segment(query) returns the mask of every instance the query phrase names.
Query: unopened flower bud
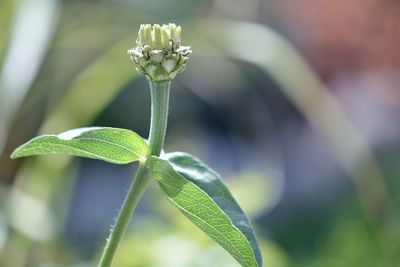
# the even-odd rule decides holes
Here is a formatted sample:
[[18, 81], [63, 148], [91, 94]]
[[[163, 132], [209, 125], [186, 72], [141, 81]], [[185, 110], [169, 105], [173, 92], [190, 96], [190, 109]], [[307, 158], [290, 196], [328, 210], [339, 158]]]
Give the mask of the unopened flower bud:
[[138, 46], [127, 51], [133, 61], [138, 65], [137, 70], [139, 73], [144, 75], [149, 79], [153, 81], [163, 81], [172, 80], [176, 75], [184, 70], [189, 54], [192, 52], [190, 46], [181, 46], [181, 27], [174, 24], [163, 25], [161, 26], [156, 24], [152, 26], [149, 24], [141, 24], [136, 42]]

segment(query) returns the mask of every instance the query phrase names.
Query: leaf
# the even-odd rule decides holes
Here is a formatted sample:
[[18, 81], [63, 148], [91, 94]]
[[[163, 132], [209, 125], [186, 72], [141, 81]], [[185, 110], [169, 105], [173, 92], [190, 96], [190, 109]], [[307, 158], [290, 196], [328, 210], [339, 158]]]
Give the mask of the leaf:
[[219, 175], [199, 160], [189, 154], [177, 152], [164, 155], [165, 160], [154, 157], [150, 158], [147, 163], [148, 168], [150, 169], [171, 202], [181, 210], [185, 216], [228, 251], [242, 266], [249, 267], [261, 267], [262, 263], [261, 254], [248, 218], [236, 202], [227, 188], [220, 179]]
[[35, 155], [40, 155], [62, 153], [75, 156], [85, 157], [102, 160], [108, 162], [118, 164], [126, 164], [138, 160], [144, 160], [150, 153], [149, 148], [145, 140], [135, 133], [129, 130], [116, 128], [102, 127], [89, 127], [70, 130], [57, 135], [45, 135], [34, 138], [19, 147], [12, 153], [11, 158], [16, 158]]

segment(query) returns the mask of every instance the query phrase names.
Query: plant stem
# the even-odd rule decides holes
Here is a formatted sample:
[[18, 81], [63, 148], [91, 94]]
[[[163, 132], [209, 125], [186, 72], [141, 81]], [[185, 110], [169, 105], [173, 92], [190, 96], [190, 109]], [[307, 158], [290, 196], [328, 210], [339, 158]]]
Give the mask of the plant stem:
[[99, 267], [107, 267], [111, 266], [112, 260], [121, 239], [127, 227], [130, 218], [139, 200], [143, 194], [148, 185], [150, 181], [148, 171], [141, 162], [137, 171], [133, 182], [125, 199], [121, 209], [114, 225], [111, 231], [105, 248], [102, 256], [100, 260]]
[[[115, 223], [110, 233], [107, 243], [100, 260], [98, 267], [110, 267], [116, 251], [129, 222], [129, 220], [145, 190], [150, 183], [151, 179], [149, 172], [145, 166], [145, 162], [141, 162], [135, 175], [135, 177], [122, 206]], [[170, 81], [160, 82], [155, 82], [149, 81], [151, 92], [151, 118], [149, 140], [151, 155], [159, 156], [163, 146], [166, 131], [169, 101]]]
[[151, 106], [151, 119], [149, 139], [149, 143], [152, 155], [159, 156], [161, 151], [163, 147], [164, 141], [167, 125], [168, 109], [169, 103], [170, 81], [155, 82], [149, 81], [151, 92], [152, 105]]

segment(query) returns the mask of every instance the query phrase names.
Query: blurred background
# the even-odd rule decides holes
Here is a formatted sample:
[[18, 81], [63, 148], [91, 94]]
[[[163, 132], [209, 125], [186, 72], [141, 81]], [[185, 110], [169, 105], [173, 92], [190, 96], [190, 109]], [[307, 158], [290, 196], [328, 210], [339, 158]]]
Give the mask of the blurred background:
[[[72, 158], [65, 156], [49, 156], [10, 160], [9, 156], [15, 147], [39, 134], [58, 133], [73, 128], [95, 125], [128, 128], [147, 138], [150, 110], [148, 85], [145, 79], [137, 75], [126, 51], [134, 45], [139, 23], [176, 23], [183, 26], [183, 44], [191, 45], [194, 51], [186, 70], [175, 79], [171, 93], [171, 106], [165, 151], [185, 150], [197, 156], [219, 172], [251, 219], [260, 241], [265, 266], [278, 267], [389, 267], [400, 266], [400, 49], [400, 2], [396, 0], [279, 0], [188, 0], [184, 1], [128, 0], [0, 0], [0, 267], [82, 267], [95, 266], [112, 224], [131, 181], [136, 164], [117, 166], [93, 160]], [[193, 226], [167, 202], [154, 183], [141, 202], [117, 254], [114, 267], [239, 267], [237, 263], [215, 243]]]

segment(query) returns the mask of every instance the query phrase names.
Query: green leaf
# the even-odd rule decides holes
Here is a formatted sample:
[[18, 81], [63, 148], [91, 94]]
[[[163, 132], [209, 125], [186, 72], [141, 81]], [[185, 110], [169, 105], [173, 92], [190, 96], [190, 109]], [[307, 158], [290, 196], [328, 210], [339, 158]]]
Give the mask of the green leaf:
[[60, 153], [71, 155], [97, 159], [116, 164], [126, 164], [138, 160], [145, 160], [150, 153], [146, 141], [137, 134], [129, 130], [123, 129], [104, 127], [88, 127], [86, 128], [79, 128], [64, 132], [58, 135], [45, 135], [34, 138], [19, 147], [12, 153], [11, 158], [16, 158], [35, 155], [40, 155]]
[[181, 210], [185, 216], [228, 251], [242, 266], [249, 267], [261, 267], [262, 263], [261, 254], [248, 218], [244, 213], [218, 175], [211, 169], [195, 157], [185, 153], [176, 152], [164, 155], [165, 160], [154, 157], [150, 158], [147, 163], [148, 168], [150, 169], [171, 202]]

